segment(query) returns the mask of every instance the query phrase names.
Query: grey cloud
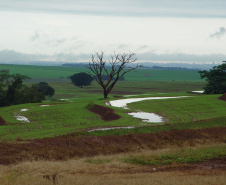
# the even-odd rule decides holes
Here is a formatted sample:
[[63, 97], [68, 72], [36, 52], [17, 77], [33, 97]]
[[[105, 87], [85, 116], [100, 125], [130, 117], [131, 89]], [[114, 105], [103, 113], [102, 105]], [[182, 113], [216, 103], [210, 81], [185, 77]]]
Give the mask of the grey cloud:
[[203, 63], [216, 62], [220, 62], [226, 59], [226, 55], [218, 54], [201, 55], [189, 54], [181, 53], [163, 54], [157, 54], [153, 52], [147, 52], [145, 53], [141, 53], [137, 54], [137, 58], [140, 60], [146, 61], [165, 62], [194, 62]]
[[128, 45], [122, 44], [117, 47], [119, 50], [123, 49], [127, 49], [128, 47]]
[[210, 35], [211, 38], [219, 38], [225, 35], [226, 33], [226, 28], [224, 27], [220, 27], [218, 31]]
[[30, 36], [30, 40], [36, 44], [37, 45], [47, 45], [55, 47], [59, 45], [59, 44], [63, 44], [69, 40], [65, 38], [64, 37], [60, 38], [52, 36], [54, 34], [48, 33], [44, 33], [37, 31], [36, 31]]
[[8, 0], [4, 2], [0, 2], [0, 9], [4, 10], [17, 11], [44, 12], [53, 13], [57, 12], [58, 13], [85, 14], [97, 15], [124, 16], [170, 16], [197, 17], [226, 17], [225, 6], [226, 8], [226, 0], [188, 0], [157, 0], [116, 0], [112, 1], [100, 0], [51, 0], [47, 1], [43, 0], [36, 1], [22, 0]]
[[[25, 54], [21, 53], [11, 50], [3, 50], [1, 51], [0, 52], [0, 62], [3, 63], [11, 62], [16, 61], [24, 61], [32, 63], [32, 61], [45, 61], [66, 62], [86, 62], [90, 61], [92, 53], [91, 54], [87, 53], [78, 54], [68, 53], [57, 53], [53, 55], [49, 55], [29, 54]], [[155, 63], [162, 62], [174, 62], [179, 63], [179, 62], [183, 63], [187, 62], [188, 63], [203, 63], [220, 62], [225, 60], [226, 59], [226, 55], [218, 54], [201, 55], [187, 54], [182, 53], [164, 54], [157, 54], [153, 52], [148, 52], [144, 53], [137, 53], [136, 56], [137, 57], [139, 62], [157, 62]], [[110, 55], [106, 55], [107, 58]]]
[[39, 39], [40, 39], [40, 35], [38, 31], [35, 31], [34, 33], [30, 38], [31, 41], [35, 41]]
[[0, 51], [0, 62], [5, 63], [15, 61], [32, 61], [41, 60], [39, 59], [47, 57], [46, 55], [34, 54], [26, 54], [14, 51], [15, 50], [9, 50], [5, 49], [5, 50]]

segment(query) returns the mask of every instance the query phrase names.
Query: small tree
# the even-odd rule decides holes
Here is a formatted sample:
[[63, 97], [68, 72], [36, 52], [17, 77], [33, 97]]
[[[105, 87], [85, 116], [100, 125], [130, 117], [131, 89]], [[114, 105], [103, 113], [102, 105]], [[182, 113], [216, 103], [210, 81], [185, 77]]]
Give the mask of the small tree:
[[[111, 91], [117, 82], [119, 80], [127, 73], [133, 70], [134, 70], [140, 66], [139, 64], [136, 64], [135, 67], [129, 67], [128, 65], [136, 61], [138, 59], [135, 57], [135, 53], [114, 54], [111, 57], [108, 61], [110, 65], [109, 67], [106, 65], [107, 61], [103, 59], [103, 52], [99, 53], [96, 53], [96, 55], [92, 55], [92, 62], [89, 63], [87, 67], [89, 68], [94, 75], [94, 78], [97, 82], [103, 89], [104, 98], [108, 98], [108, 95]], [[106, 75], [108, 76], [108, 80], [104, 80], [107, 79], [103, 77]]]
[[216, 66], [215, 66], [211, 69], [209, 71], [203, 70], [204, 71], [199, 71], [201, 78], [206, 78], [207, 84], [204, 88], [204, 93], [207, 94], [221, 94], [226, 92], [226, 61], [223, 61], [223, 64]]
[[10, 75], [8, 71], [2, 71], [4, 72], [0, 72], [0, 107], [8, 106], [13, 105], [27, 103], [35, 103], [40, 102], [45, 99], [44, 94], [40, 92], [39, 93], [36, 89], [29, 87], [28, 87], [25, 85], [23, 85], [23, 80], [29, 79], [29, 77], [25, 75], [15, 74]]
[[42, 93], [46, 96], [49, 96], [50, 97], [54, 95], [55, 91], [56, 90], [47, 84], [49, 83], [44, 82], [40, 82], [40, 83], [32, 85], [32, 88], [36, 89], [37, 91]]
[[76, 86], [83, 88], [83, 86], [90, 86], [92, 81], [93, 81], [93, 77], [91, 75], [84, 72], [80, 72], [82, 73], [78, 73], [71, 76], [70, 78], [73, 84]]

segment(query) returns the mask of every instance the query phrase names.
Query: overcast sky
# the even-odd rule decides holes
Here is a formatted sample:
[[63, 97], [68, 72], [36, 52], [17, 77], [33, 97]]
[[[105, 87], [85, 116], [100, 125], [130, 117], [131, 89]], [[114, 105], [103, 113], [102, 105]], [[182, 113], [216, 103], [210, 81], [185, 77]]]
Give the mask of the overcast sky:
[[220, 62], [226, 59], [226, 0], [220, 0], [8, 0], [0, 0], [0, 61], [5, 60], [33, 60], [50, 60], [80, 61], [81, 59], [89, 61], [94, 52], [104, 51], [106, 54], [127, 52], [131, 51], [137, 54], [138, 60], [151, 61], [202, 62]]

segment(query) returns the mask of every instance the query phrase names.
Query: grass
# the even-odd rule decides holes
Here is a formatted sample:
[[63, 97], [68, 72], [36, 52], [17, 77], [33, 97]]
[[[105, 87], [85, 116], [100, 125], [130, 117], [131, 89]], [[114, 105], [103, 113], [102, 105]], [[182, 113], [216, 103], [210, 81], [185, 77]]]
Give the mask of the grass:
[[168, 123], [188, 122], [209, 119], [225, 116], [225, 110], [226, 112], [225, 103], [226, 102], [218, 100], [219, 95], [200, 95], [198, 96], [194, 96], [183, 98], [174, 99], [158, 100], [150, 100], [133, 103], [129, 104], [129, 108], [133, 110], [139, 110], [149, 112], [153, 112], [158, 114], [166, 118]]
[[143, 155], [123, 159], [123, 161], [128, 163], [142, 165], [160, 165], [179, 164], [184, 164], [198, 162], [202, 162], [206, 160], [214, 158], [225, 157], [226, 155], [226, 150], [225, 146], [212, 146], [211, 148], [207, 147], [207, 148], [190, 149], [188, 148], [184, 149], [181, 151], [172, 151], [165, 153], [161, 155], [153, 155], [149, 156]]
[[194, 129], [201, 129], [215, 127], [225, 127], [226, 125], [226, 116], [222, 117], [221, 117], [208, 120], [202, 120], [194, 122], [179, 123], [163, 125], [151, 126], [146, 126], [136, 127], [133, 129], [119, 129], [113, 130], [97, 131], [83, 133], [86, 135], [93, 135], [97, 136], [108, 135], [120, 135], [135, 134], [154, 133], [165, 132], [173, 130], [177, 130]]
[[[207, 184], [215, 185], [216, 184], [223, 185], [225, 182], [225, 171], [214, 168], [210, 170], [203, 170], [202, 167], [212, 167], [210, 163], [205, 166], [200, 164], [201, 166], [197, 169], [191, 168], [191, 170], [180, 170], [184, 168], [180, 168], [193, 164], [191, 163], [184, 164], [185, 162], [180, 160], [180, 157], [184, 159], [188, 156], [197, 156], [201, 155], [204, 162], [211, 155], [225, 156], [225, 144], [207, 144], [204, 146], [199, 146], [189, 149], [187, 147], [170, 149], [154, 150], [147, 150], [139, 152], [117, 154], [115, 155], [88, 157], [77, 159], [73, 159], [65, 161], [28, 161], [9, 166], [1, 166], [0, 171], [0, 180], [2, 184], [15, 185], [25, 184], [26, 185], [32, 184], [36, 185], [63, 184], [82, 184], [89, 184], [98, 185], [107, 184], [111, 185], [116, 184], [122, 185], [127, 184], [138, 184], [143, 185], [150, 184], [150, 179], [152, 184], [156, 185], [161, 184], [173, 184], [177, 185], [182, 184], [188, 185], [189, 184], [198, 184], [202, 185]], [[135, 163], [133, 159], [143, 159], [145, 162], [156, 161], [154, 165], [147, 164]], [[175, 160], [169, 165], [166, 160]], [[160, 161], [165, 161], [168, 165], [162, 165]], [[197, 161], [201, 160], [193, 160], [193, 162]], [[179, 162], [175, 162], [177, 159]]]
[[[75, 135], [118, 135], [132, 133], [152, 133], [176, 129], [180, 130], [185, 129], [193, 129], [225, 126], [225, 102], [217, 99], [218, 95], [200, 95], [188, 94], [184, 92], [162, 94], [154, 93], [144, 95], [140, 95], [137, 97], [154, 96], [171, 96], [188, 95], [193, 97], [186, 98], [163, 100], [149, 100], [132, 104], [129, 106], [133, 109], [137, 109], [149, 112], [154, 112], [163, 116], [169, 120], [169, 123], [173, 123], [175, 124], [165, 126], [165, 125], [153, 127], [155, 125], [150, 123], [145, 123], [140, 120], [125, 114], [126, 110], [119, 108], [114, 108], [116, 113], [122, 117], [118, 120], [106, 122], [100, 119], [99, 115], [93, 113], [88, 110], [87, 105], [91, 102], [96, 104], [103, 105], [106, 100], [101, 100], [102, 96], [98, 93], [89, 93], [89, 91], [93, 91], [98, 86], [88, 87], [83, 89], [74, 87], [73, 85], [67, 82], [58, 83], [54, 82], [54, 87], [56, 87], [57, 92], [54, 99], [63, 98], [67, 100], [62, 100], [54, 101], [48, 100], [42, 103], [43, 104], [51, 105], [47, 107], [40, 107], [41, 104], [26, 104], [0, 108], [0, 114], [7, 122], [7, 126], [1, 126], [0, 135], [0, 140], [15, 140], [19, 138], [24, 139], [29, 139], [49, 137], [71, 133], [75, 133]], [[105, 131], [97, 131], [88, 133], [85, 129], [96, 127], [110, 127], [112, 126], [135, 126], [135, 129], [121, 129]], [[27, 117], [30, 121], [29, 123], [16, 120], [14, 116], [18, 116], [19, 115]], [[117, 90], [125, 91], [122, 87], [124, 83], [119, 83], [116, 89]], [[117, 99], [110, 95], [110, 100]], [[28, 111], [21, 112], [21, 109], [28, 109]], [[88, 92], [81, 93], [81, 90]], [[63, 95], [67, 93], [67, 97]]]
[[[108, 100], [114, 100], [118, 98], [124, 98], [122, 94], [140, 94], [136, 97], [157, 96], [178, 96], [185, 95], [193, 97], [180, 99], [158, 100], [138, 102], [129, 105], [132, 110], [140, 110], [150, 112], [155, 112], [165, 117], [169, 122], [164, 125], [156, 125], [149, 123], [145, 123], [124, 113], [128, 111], [120, 108], [114, 108], [115, 112], [122, 117], [118, 120], [105, 122], [97, 115], [89, 111], [86, 105], [93, 104], [103, 105], [107, 101], [102, 99], [101, 88], [94, 81], [91, 87], [79, 88], [72, 85], [65, 77], [85, 69], [76, 68], [29, 66], [0, 65], [0, 70], [9, 68], [11, 73], [20, 73], [36, 78], [25, 83], [29, 85], [35, 82], [46, 81], [57, 90], [53, 98], [42, 103], [17, 105], [8, 107], [0, 108], [0, 115], [7, 121], [7, 125], [0, 127], [0, 141], [14, 141], [2, 143], [15, 143], [15, 147], [19, 143], [30, 142], [32, 141], [18, 141], [22, 139], [27, 140], [37, 138], [53, 137], [60, 135], [71, 134], [65, 137], [66, 143], [72, 138], [93, 135], [97, 136], [106, 135], [128, 135], [136, 133], [155, 133], [189, 129], [199, 129], [215, 127], [226, 127], [225, 102], [217, 99], [221, 95], [199, 95], [185, 93], [194, 90], [201, 90], [205, 83], [201, 80], [197, 72], [183, 71], [144, 70], [128, 73], [124, 82], [118, 82]], [[201, 165], [216, 158], [225, 158], [225, 144], [222, 138], [215, 137], [207, 141], [204, 134], [201, 140], [186, 141], [182, 144], [174, 140], [165, 144], [162, 150], [160, 146], [153, 150], [147, 148], [132, 150], [135, 152], [92, 157], [76, 158], [65, 161], [24, 161], [14, 165], [6, 166], [0, 166], [0, 178], [1, 184], [16, 185], [25, 184], [41, 185], [58, 184], [110, 184], [153, 184], [172, 184], [177, 185], [182, 184], [186, 185], [191, 184], [225, 184], [225, 171], [220, 169], [213, 169], [211, 162], [207, 163], [208, 170], [193, 168], [189, 170], [181, 170], [197, 162]], [[110, 127], [112, 126], [135, 126], [135, 129], [123, 129], [89, 132], [85, 129], [96, 127]], [[62, 155], [70, 154], [71, 150], [62, 144], [62, 151], [55, 148], [51, 150], [47, 147], [41, 148], [46, 152], [46, 156], [55, 154], [50, 151], [62, 152]], [[31, 122], [22, 122], [15, 119], [18, 114], [27, 117]], [[145, 73], [151, 74], [151, 78], [144, 77]], [[11, 147], [11, 154], [15, 153], [15, 148]], [[3, 153], [9, 150], [6, 144]], [[24, 158], [26, 147], [24, 152], [19, 154]], [[114, 147], [110, 145], [107, 152]], [[43, 104], [51, 106], [40, 107]], [[29, 110], [21, 112], [21, 109]]]
[[[0, 64], [0, 69], [9, 69], [10, 73], [17, 73], [29, 76], [30, 77], [35, 79], [38, 78], [43, 78], [51, 80], [51, 78], [60, 79], [60, 80], [65, 79], [69, 76], [70, 76], [76, 73], [83, 72], [88, 72], [88, 68], [84, 67], [74, 67], [52, 66], [46, 66], [24, 65], [16, 65], [4, 64]], [[125, 80], [128, 81], [203, 81], [200, 77], [199, 73], [197, 71], [177, 70], [179, 71], [167, 70], [163, 70], [143, 69], [138, 69], [135, 71], [130, 71], [132, 72], [126, 74], [125, 76]], [[151, 74], [151, 77], [145, 77], [145, 74]]]

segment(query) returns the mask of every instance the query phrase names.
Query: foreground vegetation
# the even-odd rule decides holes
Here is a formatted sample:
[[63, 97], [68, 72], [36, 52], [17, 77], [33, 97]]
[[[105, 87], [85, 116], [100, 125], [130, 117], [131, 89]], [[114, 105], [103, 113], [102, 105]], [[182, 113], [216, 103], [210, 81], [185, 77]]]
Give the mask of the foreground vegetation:
[[[105, 105], [100, 87], [95, 82], [89, 87], [77, 88], [66, 79], [55, 80], [56, 76], [50, 77], [41, 72], [49, 79], [48, 84], [56, 90], [54, 96], [41, 103], [30, 103], [0, 108], [0, 115], [7, 123], [0, 126], [0, 180], [2, 184], [16, 185], [25, 184], [51, 185], [56, 184], [106, 184], [106, 179], [108, 184], [151, 184], [162, 184], [225, 184], [225, 131], [226, 119], [225, 112], [226, 108], [225, 101], [219, 100], [220, 94], [214, 95], [197, 94], [189, 93], [194, 90], [201, 90], [206, 83], [202, 81], [189, 81], [188, 78], [178, 77], [178, 82], [171, 79], [176, 79], [175, 75], [165, 81], [119, 81], [108, 99], [113, 100], [125, 98], [124, 95], [136, 95], [133, 97], [162, 97], [189, 96], [179, 99], [149, 100], [128, 104], [129, 109], [115, 108]], [[135, 110], [140, 110], [148, 112], [154, 112], [164, 117], [166, 124], [160, 124], [148, 123], [125, 114]], [[121, 119], [109, 121], [102, 120], [101, 116], [89, 110], [96, 105], [112, 108]], [[122, 127], [130, 126], [135, 127], [130, 129], [116, 129], [87, 132], [91, 129], [107, 127]], [[30, 122], [17, 120], [15, 116], [25, 116]], [[64, 69], [62, 73], [68, 74], [71, 68]], [[27, 81], [26, 85], [31, 86], [33, 82]], [[167, 76], [163, 75], [162, 80]], [[40, 67], [40, 71], [44, 68]]]
[[[105, 156], [101, 155], [94, 157], [86, 157], [77, 159], [73, 159], [65, 161], [31, 161], [24, 162], [11, 166], [1, 166], [0, 171], [0, 177], [1, 183], [9, 185], [18, 185], [23, 184], [27, 185], [31, 184], [38, 185], [49, 185], [56, 184], [60, 185], [65, 184], [76, 184], [81, 185], [85, 184], [102, 185], [106, 183], [110, 185], [119, 184], [128, 184], [139, 185], [152, 184], [157, 185], [161, 184], [166, 185], [173, 184], [178, 185], [182, 184], [186, 185], [197, 184], [203, 185], [208, 184], [217, 185], [223, 185], [226, 179], [224, 171], [219, 167], [225, 158], [218, 159], [219, 163], [216, 163], [215, 160], [209, 161], [206, 159], [212, 156], [225, 156], [225, 144], [210, 143], [205, 145], [185, 146], [178, 148], [170, 148], [155, 150], [145, 150], [137, 152], [131, 152]], [[207, 161], [203, 163], [199, 162]]]

